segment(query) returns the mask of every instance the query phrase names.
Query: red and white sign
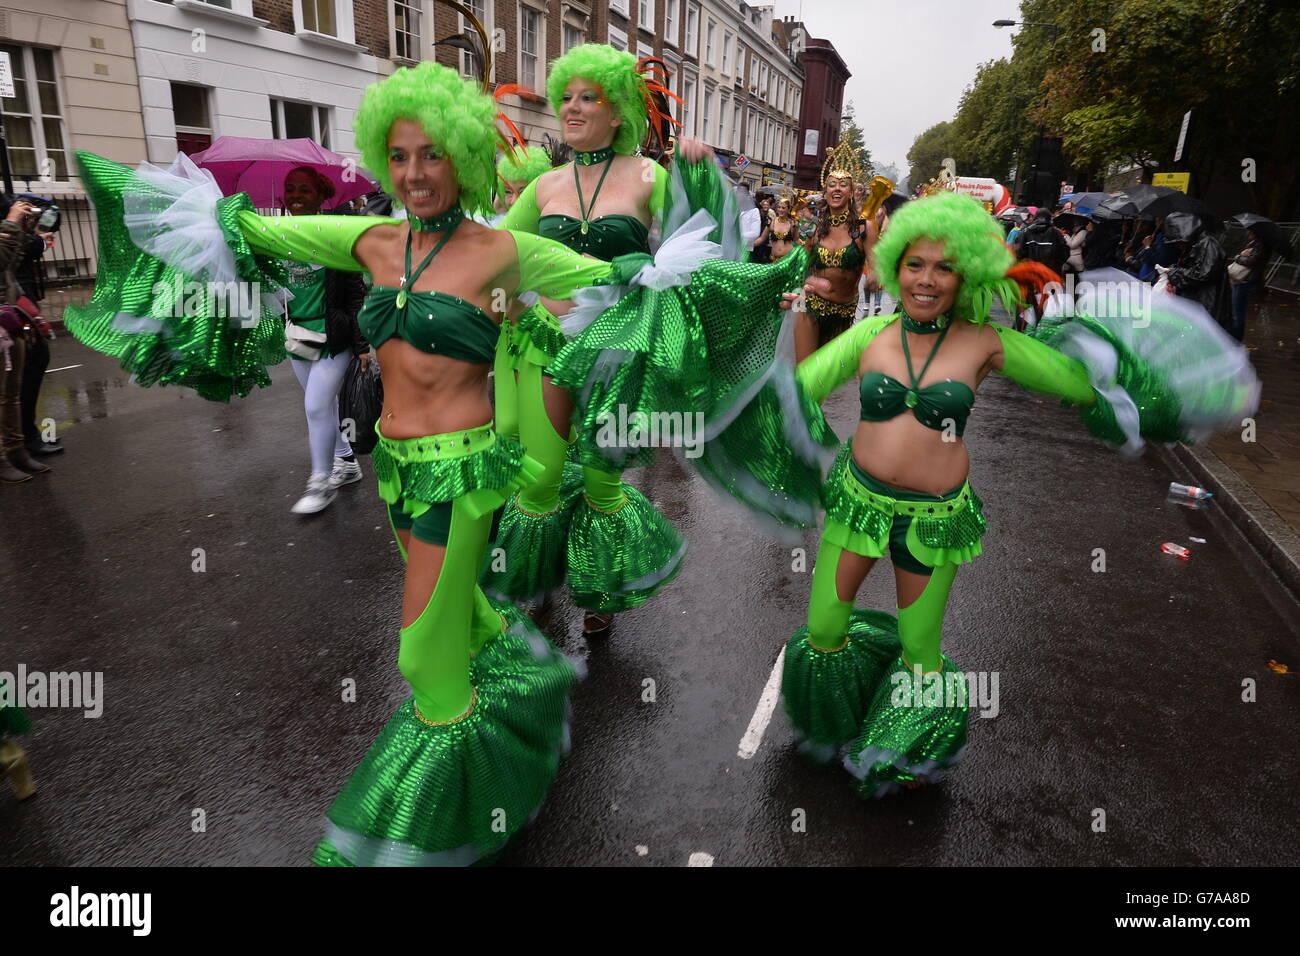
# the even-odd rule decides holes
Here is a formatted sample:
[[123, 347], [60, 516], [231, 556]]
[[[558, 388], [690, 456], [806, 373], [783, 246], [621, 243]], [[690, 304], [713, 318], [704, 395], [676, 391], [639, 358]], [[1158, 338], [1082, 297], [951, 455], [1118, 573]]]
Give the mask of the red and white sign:
[[968, 195], [980, 202], [996, 202], [999, 197], [999, 184], [993, 178], [961, 177], [955, 177], [955, 191], [961, 194]]

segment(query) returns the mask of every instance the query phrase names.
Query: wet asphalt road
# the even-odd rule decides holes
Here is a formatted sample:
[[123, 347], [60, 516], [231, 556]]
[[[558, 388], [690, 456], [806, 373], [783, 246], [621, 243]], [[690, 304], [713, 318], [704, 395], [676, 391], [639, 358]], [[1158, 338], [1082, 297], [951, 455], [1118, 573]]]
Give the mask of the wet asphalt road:
[[[1127, 461], [1090, 438], [1070, 412], [991, 376], [966, 434], [990, 526], [983, 557], [957, 575], [944, 646], [961, 670], [998, 672], [1000, 713], [972, 720], [967, 761], [941, 786], [865, 804], [851, 793], [843, 770], [810, 768], [797, 754], [779, 706], [752, 759], [737, 753], [784, 641], [802, 621], [810, 574], [792, 571], [791, 548], [761, 534], [670, 458], [630, 476], [691, 542], [683, 574], [647, 606], [620, 616], [610, 639], [587, 646], [573, 607], [562, 602], [550, 635], [590, 669], [575, 695], [574, 747], [539, 817], [506, 852], [502, 864], [683, 865], [705, 853], [716, 865], [1295, 864], [1299, 790], [1300, 678], [1269, 671], [1270, 658], [1300, 667], [1298, 610], [1219, 516], [1165, 503], [1171, 470], [1155, 452]], [[68, 453], [49, 460], [56, 472], [0, 491], [0, 669], [103, 671], [105, 708], [97, 720], [69, 710], [32, 710], [36, 729], [25, 739], [40, 792], [22, 805], [0, 791], [0, 861], [24, 865], [306, 865], [327, 806], [406, 691], [395, 665], [402, 568], [369, 473], [318, 517], [289, 514], [308, 472], [300, 391], [287, 364], [273, 370], [275, 386], [226, 407], [175, 389], [137, 389], [112, 362], [62, 337], [48, 373], [41, 412], [58, 420]], [[863, 586], [858, 605], [893, 610], [892, 576], [878, 568]], [[853, 389], [842, 390], [826, 407], [842, 435], [856, 418]], [[1206, 538], [1187, 563], [1160, 553], [1160, 542]], [[1257, 702], [1241, 702], [1243, 678], [1258, 681]], [[341, 702], [343, 679], [357, 680], [357, 703]], [[193, 572], [193, 548], [206, 550], [207, 572]], [[1107, 571], [1092, 572], [1095, 548], [1105, 549]], [[195, 810], [203, 810], [207, 832], [192, 832]]]

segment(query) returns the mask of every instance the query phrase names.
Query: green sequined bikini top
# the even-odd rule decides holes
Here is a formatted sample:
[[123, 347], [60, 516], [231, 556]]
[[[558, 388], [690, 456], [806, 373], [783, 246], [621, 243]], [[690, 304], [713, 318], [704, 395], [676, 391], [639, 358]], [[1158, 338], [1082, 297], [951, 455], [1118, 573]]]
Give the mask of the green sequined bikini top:
[[954, 424], [956, 435], [962, 436], [975, 400], [974, 391], [963, 382], [948, 379], [923, 387], [918, 386], [947, 333], [947, 326], [942, 330], [920, 374], [914, 376], [904, 326], [899, 321], [908, 373], [912, 380], [911, 387], [883, 373], [870, 371], [861, 378], [860, 386], [861, 420], [875, 422], [891, 420], [911, 408], [917, 420], [926, 427], [942, 431], [949, 420]]
[[649, 253], [649, 229], [638, 218], [624, 214], [609, 214], [589, 221], [587, 232], [582, 231], [583, 221], [575, 217], [558, 214], [540, 216], [538, 223], [538, 235], [561, 242], [577, 253], [592, 255], [600, 260], [611, 261], [617, 256], [632, 253]]
[[836, 268], [851, 271], [859, 271], [866, 262], [866, 256], [854, 240], [841, 249], [829, 250], [819, 244], [815, 248], [815, 269], [830, 268]]
[[477, 364], [490, 363], [494, 359], [500, 328], [482, 309], [458, 297], [435, 291], [410, 292], [405, 298], [403, 307], [397, 304], [400, 289], [384, 286], [373, 286], [357, 318], [361, 332], [375, 349], [391, 338], [397, 337], [422, 351]]

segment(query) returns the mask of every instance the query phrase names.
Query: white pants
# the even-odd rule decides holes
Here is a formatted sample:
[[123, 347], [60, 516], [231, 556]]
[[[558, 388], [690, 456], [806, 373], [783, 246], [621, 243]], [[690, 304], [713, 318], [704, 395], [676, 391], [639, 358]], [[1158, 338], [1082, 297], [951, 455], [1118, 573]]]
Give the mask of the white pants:
[[305, 392], [304, 405], [308, 426], [312, 475], [329, 475], [333, 469], [333, 458], [351, 455], [351, 448], [339, 428], [338, 409], [338, 398], [344, 376], [351, 360], [351, 353], [346, 350], [333, 357], [325, 356], [316, 361], [309, 361], [290, 356], [294, 371]]

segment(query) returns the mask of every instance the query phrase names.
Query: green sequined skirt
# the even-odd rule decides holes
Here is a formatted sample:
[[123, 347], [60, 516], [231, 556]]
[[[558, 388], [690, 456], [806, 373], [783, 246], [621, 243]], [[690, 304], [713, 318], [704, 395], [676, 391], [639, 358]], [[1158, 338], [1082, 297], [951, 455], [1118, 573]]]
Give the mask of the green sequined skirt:
[[903, 544], [918, 563], [932, 568], [950, 564], [968, 563], [982, 552], [981, 539], [987, 528], [980, 499], [970, 489], [968, 482], [950, 496], [930, 496], [907, 492], [896, 498], [867, 487], [855, 472], [851, 456], [851, 443], [844, 444], [823, 489], [825, 512], [824, 539], [853, 553], [874, 558], [884, 557], [893, 540]]
[[794, 731], [800, 750], [818, 762], [829, 762], [860, 732], [865, 714], [880, 682], [901, 652], [897, 619], [883, 612], [855, 609], [851, 614], [845, 646], [832, 650], [819, 649], [810, 643], [807, 625], [796, 631], [786, 646], [781, 689], [783, 705]]
[[471, 517], [478, 517], [499, 508], [511, 494], [535, 481], [542, 468], [515, 440], [497, 434], [491, 425], [438, 435], [398, 440], [383, 436], [376, 422], [377, 443], [372, 453], [372, 460], [381, 498], [390, 505], [399, 505], [411, 518], [419, 517], [433, 504], [461, 499]]
[[949, 658], [943, 656], [941, 671], [920, 676], [905, 667], [900, 655], [887, 678], [878, 685], [859, 734], [845, 753], [842, 766], [855, 778], [854, 789], [863, 798], [884, 796], [911, 782], [938, 782], [963, 756], [967, 738], [968, 696], [966, 679]]
[[576, 675], [575, 667], [536, 630], [516, 608], [502, 607], [509, 627], [488, 643], [470, 665], [476, 696], [468, 714], [454, 721], [431, 727], [415, 713], [413, 698], [400, 705], [328, 811], [325, 836], [312, 855], [314, 864], [334, 866], [461, 866], [486, 861], [537, 813], [568, 745], [567, 696]]
[[524, 362], [546, 368], [567, 343], [558, 319], [539, 302], [527, 307], [513, 322], [502, 322], [503, 347], [508, 357], [508, 367], [517, 371]]

